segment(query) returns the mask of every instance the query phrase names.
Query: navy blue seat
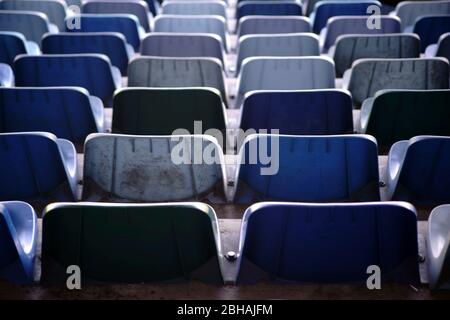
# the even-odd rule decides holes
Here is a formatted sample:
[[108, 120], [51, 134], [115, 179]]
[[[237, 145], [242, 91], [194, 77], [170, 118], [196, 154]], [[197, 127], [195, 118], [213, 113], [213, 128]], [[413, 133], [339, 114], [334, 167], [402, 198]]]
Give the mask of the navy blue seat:
[[318, 89], [320, 90], [290, 91], [256, 91], [246, 96], [243, 105], [240, 128], [244, 130], [253, 129], [257, 131], [267, 129], [265, 130], [279, 129], [279, 134], [298, 135], [321, 135], [353, 133], [352, 110], [352, 100], [350, 94], [345, 91], [337, 89]]
[[414, 25], [413, 32], [419, 35], [421, 42], [421, 49], [423, 53], [427, 47], [432, 44], [437, 43], [441, 35], [445, 33], [450, 32], [450, 15], [438, 15], [436, 16], [424, 16], [418, 19]]
[[1, 31], [0, 34], [0, 63], [4, 63], [12, 66], [14, 60], [17, 55], [22, 54], [31, 54], [30, 50], [29, 52], [26, 40], [22, 34], [17, 32]]
[[319, 34], [326, 25], [329, 18], [336, 16], [362, 16], [367, 15], [367, 9], [371, 6], [376, 6], [381, 7], [381, 3], [379, 1], [371, 0], [362, 0], [357, 2], [331, 1], [322, 1], [317, 4], [311, 16], [311, 20], [313, 21], [313, 32]]
[[69, 140], [75, 144], [82, 144], [89, 133], [103, 132], [103, 104], [98, 98], [90, 96], [87, 91], [81, 88], [67, 88], [1, 88], [0, 91], [0, 132], [24, 132], [39, 131], [50, 132], [61, 138]]
[[449, 32], [442, 35], [441, 36], [437, 44], [433, 44], [431, 45], [427, 48], [425, 53], [426, 57], [433, 57], [438, 56], [447, 58], [450, 62], [450, 32]]
[[6, 279], [12, 282], [20, 284], [26, 284], [34, 282], [34, 264], [35, 262], [38, 233], [38, 229], [37, 218], [34, 209], [28, 204], [24, 202], [14, 201], [8, 201], [6, 202], [0, 202], [0, 278]]
[[379, 181], [377, 147], [376, 141], [373, 137], [366, 135], [307, 136], [269, 135], [257, 134], [248, 136], [240, 150], [240, 166], [237, 171], [237, 186], [234, 198], [235, 203], [248, 203], [267, 200], [320, 202], [328, 201], [376, 201], [380, 199], [378, 183]]
[[113, 65], [120, 69], [123, 76], [126, 76], [127, 72], [128, 62], [134, 54], [133, 48], [127, 44], [125, 37], [122, 34], [114, 32], [95, 32], [91, 33], [68, 33], [48, 34], [43, 37], [42, 42], [42, 50], [44, 54], [70, 54], [95, 53], [107, 55]]
[[434, 136], [417, 136], [412, 139], [398, 142], [393, 145], [389, 153], [388, 168], [388, 190], [392, 200], [408, 201], [417, 205], [426, 206], [433, 206], [450, 203], [450, 137]]
[[71, 32], [115, 32], [122, 33], [125, 37], [130, 45], [132, 45], [135, 51], [139, 51], [140, 46], [141, 36], [144, 32], [136, 16], [128, 14], [82, 14], [78, 16], [67, 18], [66, 22], [74, 21], [74, 19], [79, 19], [79, 28], [71, 28], [67, 27], [66, 31]]
[[76, 198], [77, 182], [77, 166], [76, 152], [72, 143], [63, 139], [57, 139], [53, 134], [40, 132], [28, 133], [0, 133], [0, 157], [1, 161], [0, 174], [2, 181], [0, 185], [0, 200], [23, 200], [38, 206], [55, 201], [72, 201]]
[[41, 87], [64, 86], [75, 86], [82, 87], [88, 90], [90, 94], [100, 98], [108, 106], [112, 106], [112, 101], [113, 92], [121, 86], [121, 80], [120, 71], [111, 65], [110, 61], [105, 55], [97, 54], [74, 54], [72, 55], [42, 55], [38, 56], [24, 55], [19, 56], [15, 61], [14, 66], [14, 70], [16, 78], [16, 85], [22, 87]]
[[418, 255], [417, 217], [413, 206], [405, 202], [359, 203], [342, 204], [270, 203], [254, 204], [244, 213], [239, 252], [239, 266], [238, 283], [253, 283], [259, 280], [269, 280], [277, 282], [322, 283], [365, 283], [372, 272], [368, 266], [379, 266], [382, 283], [393, 282], [416, 285], [420, 284]]
[[300, 4], [296, 2], [292, 2], [264, 1], [252, 1], [243, 1], [239, 3], [238, 2], [236, 14], [238, 20], [243, 17], [250, 15], [258, 15], [281, 16], [295, 15], [302, 16], [302, 8]]
[[0, 63], [0, 87], [10, 87], [14, 85], [14, 75], [12, 70], [10, 66], [7, 64]]

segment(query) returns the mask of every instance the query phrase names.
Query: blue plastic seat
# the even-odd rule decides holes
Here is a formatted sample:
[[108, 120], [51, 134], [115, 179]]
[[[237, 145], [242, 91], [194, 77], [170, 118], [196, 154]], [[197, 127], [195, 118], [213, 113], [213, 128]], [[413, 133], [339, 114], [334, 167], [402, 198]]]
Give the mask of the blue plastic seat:
[[450, 289], [450, 240], [449, 236], [450, 230], [450, 205], [447, 204], [434, 208], [430, 215], [428, 220], [427, 245], [428, 278], [430, 287], [432, 290], [437, 289]]
[[395, 9], [393, 13], [401, 19], [402, 27], [402, 32], [411, 32], [413, 28], [415, 22], [422, 16], [431, 15], [450, 14], [450, 1], [446, 0], [432, 1], [403, 1], [399, 2]]
[[0, 124], [0, 132], [23, 132], [40, 131], [53, 133], [59, 138], [70, 140], [73, 144], [83, 145], [84, 141], [88, 134], [103, 131], [103, 104], [98, 98], [90, 96], [87, 91], [81, 88], [70, 87], [64, 88], [0, 88], [0, 112], [2, 115], [2, 120]]
[[10, 66], [7, 64], [0, 63], [0, 87], [9, 87], [14, 86], [14, 75], [12, 70]]
[[223, 1], [219, 0], [197, 1], [169, 1], [164, 1], [162, 6], [162, 10], [163, 14], [184, 15], [216, 15], [221, 16], [226, 19], [227, 17], [226, 9], [227, 9], [226, 5]]
[[339, 36], [343, 35], [352, 34], [366, 35], [369, 34], [376, 34], [399, 33], [401, 29], [399, 17], [390, 16], [381, 16], [378, 18], [380, 22], [380, 28], [369, 29], [367, 25], [368, 21], [368, 16], [337, 16], [329, 19], [325, 28], [321, 32], [321, 40], [322, 50], [325, 54], [334, 45]]
[[313, 32], [319, 34], [326, 25], [329, 18], [336, 16], [363, 16], [368, 14], [367, 11], [369, 7], [374, 6], [381, 7], [381, 2], [374, 0], [359, 0], [354, 2], [332, 1], [321, 1], [317, 3], [315, 7], [313, 12], [310, 17], [313, 22]]
[[150, 32], [150, 21], [152, 17], [147, 2], [143, 1], [135, 0], [131, 1], [123, 0], [83, 0], [82, 12], [89, 14], [128, 14], [133, 15], [137, 17], [141, 26], [143, 27], [146, 32]]
[[257, 91], [249, 93], [243, 102], [240, 124], [240, 128], [246, 131], [252, 129], [257, 130], [267, 130], [278, 129], [280, 134], [293, 135], [327, 135], [353, 133], [352, 110], [352, 99], [348, 92], [338, 89], [321, 89], [317, 90], [291, 91]]
[[134, 56], [134, 50], [132, 46], [128, 45], [125, 38], [122, 34], [113, 32], [94, 32], [92, 33], [68, 33], [48, 34], [43, 37], [42, 42], [42, 50], [44, 54], [72, 54], [95, 53], [107, 55], [110, 60], [112, 65], [120, 69], [122, 76], [126, 76], [129, 60]]
[[17, 201], [7, 201], [5, 202], [0, 202], [0, 278], [19, 284], [29, 284], [34, 282], [34, 268], [38, 238], [38, 224], [36, 214], [33, 208], [28, 203]]
[[311, 32], [311, 26], [308, 18], [300, 16], [247, 16], [240, 19], [237, 33], [238, 37], [251, 34], [271, 34], [294, 33]]
[[219, 59], [224, 66], [224, 47], [221, 39], [218, 35], [212, 34], [173, 33], [168, 33], [158, 32], [149, 34], [142, 40], [141, 49], [141, 55], [165, 57], [210, 57]]
[[[41, 52], [34, 52], [32, 46], [29, 46], [25, 38], [21, 33], [8, 31], [0, 31], [0, 63], [4, 63], [12, 66], [14, 60], [17, 55], [22, 54], [38, 54]], [[39, 49], [36, 46], [35, 49]]]
[[14, 70], [16, 78], [16, 85], [22, 87], [36, 87], [75, 86], [82, 87], [89, 91], [90, 95], [96, 96], [102, 100], [106, 106], [112, 106], [111, 101], [114, 91], [121, 87], [121, 80], [120, 71], [111, 65], [110, 61], [105, 55], [97, 54], [70, 54], [65, 55], [42, 55], [38, 56], [26, 55], [22, 55], [15, 59]]
[[0, 31], [8, 31], [21, 33], [29, 43], [28, 46], [36, 48], [32, 51], [37, 51], [40, 45], [41, 39], [44, 34], [50, 32], [55, 34], [58, 28], [52, 27], [48, 19], [45, 14], [39, 12], [23, 11], [12, 11], [2, 10], [0, 13]]
[[247, 137], [239, 152], [240, 165], [236, 174], [236, 180], [237, 186], [234, 198], [235, 203], [249, 203], [267, 200], [294, 201], [326, 202], [335, 201], [341, 202], [356, 201], [376, 201], [380, 199], [378, 183], [378, 161], [376, 140], [372, 137], [367, 135], [301, 136], [255, 134]]
[[450, 137], [434, 136], [417, 136], [409, 140], [400, 141], [394, 144], [389, 152], [388, 169], [388, 186], [389, 196], [394, 200], [408, 201], [417, 205], [426, 206], [434, 206], [442, 204], [450, 203], [450, 160]]
[[41, 0], [37, 1], [33, 0], [2, 0], [0, 3], [0, 10], [7, 10], [30, 11], [40, 12], [46, 15], [49, 21], [57, 27], [61, 31], [65, 30], [65, 25], [64, 21], [66, 16], [67, 8], [66, 2], [61, 0]]
[[164, 14], [155, 18], [154, 32], [161, 33], [159, 32], [169, 33], [167, 32], [176, 33], [199, 33], [203, 34], [208, 33], [218, 35], [222, 40], [224, 47], [228, 52], [229, 48], [229, 37], [225, 18], [220, 16], [206, 15], [168, 15]]
[[[128, 14], [82, 14], [77, 16], [71, 17], [66, 19], [67, 25], [66, 31], [71, 32], [117, 32], [123, 34], [129, 44], [133, 47], [135, 51], [139, 51], [141, 38], [143, 36], [144, 32], [136, 16]], [[72, 28], [71, 22], [76, 21], [73, 19], [79, 19], [79, 28]]]
[[420, 285], [418, 258], [417, 216], [413, 206], [404, 202], [381, 202], [339, 204], [335, 203], [325, 204], [269, 202], [255, 204], [246, 210], [242, 221], [239, 254], [239, 271], [238, 284], [254, 283], [261, 280], [285, 283], [360, 283], [365, 285], [368, 278], [373, 272], [369, 267], [376, 266], [380, 268], [382, 284], [391, 282], [415, 285]]
[[242, 1], [237, 4], [236, 15], [238, 20], [245, 16], [254, 15], [260, 15], [283, 16], [293, 15], [296, 16], [302, 16], [302, 5], [296, 2], [281, 1], [283, 2], [273, 1], [252, 1]]
[[322, 89], [335, 88], [335, 69], [333, 61], [326, 57], [254, 57], [248, 58], [243, 61], [238, 79], [235, 108], [239, 108], [248, 92], [256, 90], [299, 90]]
[[438, 56], [447, 58], [450, 62], [450, 32], [444, 34], [440, 37], [438, 42], [437, 44], [433, 44], [428, 47], [425, 52], [427, 57], [431, 57]]
[[76, 199], [77, 183], [77, 163], [75, 147], [70, 141], [56, 138], [53, 134], [40, 132], [22, 132], [20, 133], [0, 133], [0, 157], [1, 161], [0, 174], [2, 181], [0, 188], [0, 200], [22, 200], [34, 205], [46, 204], [53, 201], [72, 201]]
[[433, 43], [437, 43], [439, 39], [442, 34], [450, 32], [450, 14], [448, 15], [424, 16], [418, 19], [414, 25], [413, 32], [419, 35], [421, 42], [421, 49], [423, 53], [427, 47]]

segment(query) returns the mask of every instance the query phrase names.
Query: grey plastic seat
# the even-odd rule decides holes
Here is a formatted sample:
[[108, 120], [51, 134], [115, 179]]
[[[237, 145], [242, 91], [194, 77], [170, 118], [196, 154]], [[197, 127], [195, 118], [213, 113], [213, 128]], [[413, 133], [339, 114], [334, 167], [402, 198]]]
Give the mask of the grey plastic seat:
[[135, 59], [130, 62], [128, 70], [128, 87], [155, 87], [159, 88], [168, 87], [208, 87], [215, 88], [220, 91], [223, 100], [226, 101], [227, 96], [225, 88], [223, 68], [219, 60], [212, 58], [176, 58], [154, 57], [141, 57]]
[[44, 13], [52, 24], [56, 25], [60, 32], [65, 29], [65, 25], [64, 21], [66, 16], [67, 10], [67, 6], [65, 1], [59, 0], [19, 0], [21, 1], [13, 0], [2, 0], [0, 3], [0, 9], [3, 10], [35, 11]]
[[239, 38], [237, 53], [237, 61], [236, 72], [239, 72], [242, 62], [245, 58], [259, 56], [316, 56], [320, 55], [319, 42], [318, 37], [313, 34], [299, 33], [301, 34], [281, 34], [259, 35], [249, 35]]
[[150, 33], [142, 40], [141, 47], [141, 55], [167, 57], [210, 57], [219, 59], [224, 65], [224, 50], [221, 38], [214, 34], [200, 34], [178, 33], [161, 33]]
[[413, 89], [417, 90], [442, 89], [449, 89], [449, 64], [447, 60], [443, 58], [410, 58], [408, 59], [361, 59], [357, 60], [353, 63], [352, 68], [346, 71], [343, 78], [343, 88], [349, 90], [352, 94], [354, 104], [359, 107], [365, 99], [373, 96], [377, 91], [385, 89]]
[[245, 16], [239, 20], [239, 24], [237, 33], [238, 37], [250, 34], [270, 34], [293, 33], [311, 32], [310, 20], [306, 17], [294, 16]]
[[[215, 139], [209, 136], [195, 135], [149, 136], [138, 136], [107, 134], [91, 134], [86, 140], [85, 146], [83, 200], [94, 201], [103, 201], [113, 199], [119, 199], [131, 201], [157, 202], [162, 201], [177, 201], [191, 199], [201, 200], [210, 199], [213, 195], [224, 199], [225, 170], [222, 150]], [[214, 159], [204, 158], [203, 153], [204, 149], [206, 154], [213, 155]]]
[[382, 35], [343, 35], [338, 38], [335, 46], [331, 48], [329, 54], [333, 57], [336, 67], [336, 71], [337, 77], [341, 77], [347, 69], [351, 68], [352, 63], [357, 59], [366, 58], [386, 58], [390, 59], [399, 58], [416, 58], [420, 57], [420, 38], [414, 34], [384, 34]]
[[14, 86], [14, 76], [13, 72], [11, 68], [8, 64], [0, 63], [0, 87], [9, 87]]
[[[27, 39], [29, 45], [34, 47], [39, 46], [42, 36], [46, 33], [55, 33], [58, 31], [56, 27], [51, 25], [45, 14], [39, 12], [23, 11], [18, 11], [2, 10], [0, 13], [0, 31], [9, 31], [21, 33]], [[37, 49], [32, 50], [36, 51]]]
[[428, 277], [430, 289], [450, 289], [450, 240], [449, 236], [450, 232], [450, 205], [446, 204], [434, 208], [428, 220], [427, 245]]
[[335, 77], [334, 64], [331, 59], [324, 57], [253, 57], [244, 60], [239, 74], [235, 106], [239, 109], [247, 92], [257, 90], [291, 90], [335, 88]]
[[0, 31], [0, 63], [5, 63], [12, 66], [16, 56], [22, 54], [39, 54], [40, 52], [39, 47], [35, 44], [30, 44], [21, 33], [8, 31]]
[[401, 31], [400, 20], [398, 17], [390, 16], [380, 16], [380, 29], [374, 28], [372, 29], [368, 28], [368, 16], [338, 16], [328, 19], [327, 26], [323, 28], [320, 35], [321, 39], [321, 45], [325, 54], [335, 43], [339, 36], [349, 34], [358, 34], [362, 35], [373, 34], [399, 33]]
[[211, 33], [220, 36], [227, 51], [229, 50], [229, 44], [226, 23], [225, 19], [221, 16], [203, 15], [188, 15], [184, 16], [176, 15], [159, 15], [155, 20], [154, 32], [193, 33]]
[[215, 1], [170, 1], [165, 1], [162, 5], [162, 14], [181, 15], [214, 15], [221, 16], [226, 19], [227, 17], [226, 10], [226, 6], [224, 2], [215, 0]]
[[398, 4], [395, 10], [392, 14], [398, 16], [401, 20], [402, 30], [406, 32], [411, 32], [414, 24], [419, 17], [427, 15], [446, 14], [450, 14], [450, 1], [446, 0], [442, 1], [403, 1]]
[[152, 18], [152, 14], [150, 13], [148, 5], [145, 1], [137, 0], [96, 0], [83, 0], [82, 13], [93, 14], [131, 14], [137, 17], [140, 23], [146, 32], [150, 32], [150, 22]]

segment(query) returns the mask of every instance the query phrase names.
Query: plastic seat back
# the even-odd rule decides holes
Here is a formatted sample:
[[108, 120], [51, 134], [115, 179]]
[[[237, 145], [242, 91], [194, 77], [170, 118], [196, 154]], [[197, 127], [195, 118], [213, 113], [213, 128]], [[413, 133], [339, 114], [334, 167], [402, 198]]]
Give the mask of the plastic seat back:
[[239, 38], [240, 37], [251, 34], [271, 34], [294, 33], [311, 32], [311, 27], [308, 18], [297, 16], [247, 16], [240, 19], [237, 33]]
[[50, 27], [48, 19], [43, 13], [37, 12], [25, 11], [27, 12], [19, 11], [0, 11], [0, 31], [8, 31], [17, 32], [23, 34], [26, 40], [35, 42], [39, 46], [42, 36], [50, 31]]
[[450, 14], [446, 15], [434, 16], [425, 16], [418, 19], [414, 25], [413, 32], [419, 35], [421, 44], [421, 49], [423, 53], [427, 47], [427, 46], [438, 42], [439, 39], [442, 34], [450, 32]]

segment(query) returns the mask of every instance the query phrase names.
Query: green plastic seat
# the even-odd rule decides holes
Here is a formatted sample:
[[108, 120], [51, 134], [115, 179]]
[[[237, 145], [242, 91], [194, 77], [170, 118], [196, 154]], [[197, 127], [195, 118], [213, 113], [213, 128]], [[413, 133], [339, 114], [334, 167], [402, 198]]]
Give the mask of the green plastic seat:
[[81, 273], [81, 283], [131, 283], [199, 280], [210, 283], [222, 283], [222, 258], [216, 214], [210, 206], [197, 202], [190, 203], [136, 204], [54, 203], [45, 209], [43, 219], [42, 270], [41, 282], [47, 284], [66, 283], [68, 277], [67, 268], [73, 265], [79, 266]]
[[[215, 129], [220, 130], [222, 134], [225, 134], [226, 125], [225, 118], [225, 109], [218, 90], [209, 88], [127, 88], [119, 91], [114, 98], [114, 106], [112, 132], [117, 133], [139, 135], [170, 135], [177, 129], [185, 129], [191, 134], [202, 134], [209, 129]], [[194, 121], [201, 121], [202, 132], [194, 132]]]
[[361, 132], [374, 136], [377, 140], [380, 150], [388, 151], [392, 144], [401, 140], [408, 140], [414, 136], [423, 135], [427, 135], [450, 136], [450, 90], [384, 90], [378, 92], [374, 98], [370, 98], [365, 101], [362, 107], [361, 114]]

